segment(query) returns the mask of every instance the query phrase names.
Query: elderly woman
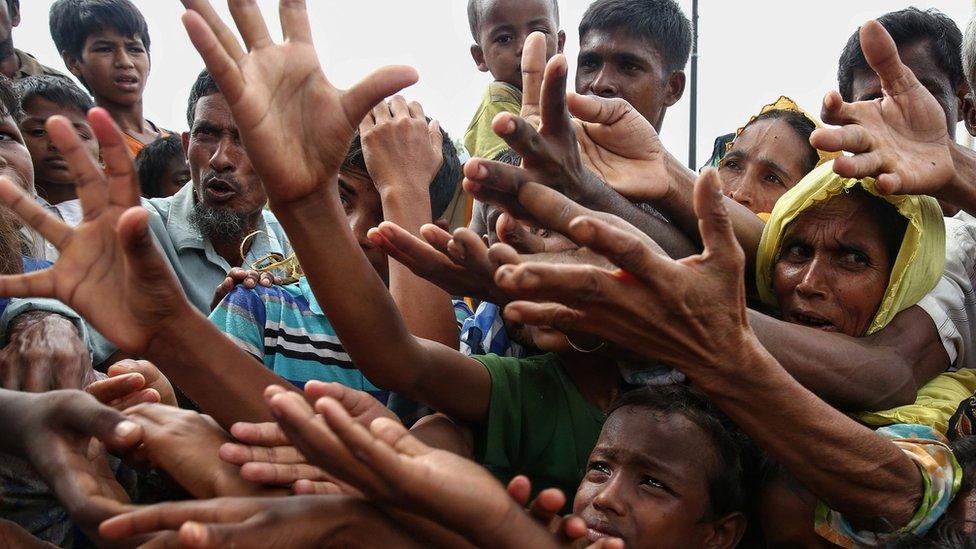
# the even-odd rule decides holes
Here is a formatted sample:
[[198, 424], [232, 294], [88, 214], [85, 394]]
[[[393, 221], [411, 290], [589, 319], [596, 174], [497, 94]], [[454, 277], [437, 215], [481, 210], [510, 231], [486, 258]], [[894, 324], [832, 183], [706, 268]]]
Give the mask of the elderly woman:
[[728, 144], [727, 149], [718, 166], [724, 194], [765, 218], [782, 195], [792, 188], [808, 173], [816, 167], [835, 158], [839, 154], [820, 151], [810, 145], [809, 138], [813, 131], [823, 125], [785, 95], [765, 106], [743, 127], [737, 130], [734, 140]]

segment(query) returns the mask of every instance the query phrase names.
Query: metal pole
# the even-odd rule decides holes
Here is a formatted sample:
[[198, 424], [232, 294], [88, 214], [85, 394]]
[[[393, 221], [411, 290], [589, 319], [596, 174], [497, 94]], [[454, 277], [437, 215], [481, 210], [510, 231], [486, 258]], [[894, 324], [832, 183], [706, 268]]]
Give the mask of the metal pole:
[[698, 5], [698, 0], [692, 0], [692, 21], [693, 39], [691, 57], [690, 110], [689, 147], [689, 157], [688, 166], [692, 171], [697, 169], [696, 141], [697, 139], [697, 109], [698, 75], [698, 24], [699, 20]]

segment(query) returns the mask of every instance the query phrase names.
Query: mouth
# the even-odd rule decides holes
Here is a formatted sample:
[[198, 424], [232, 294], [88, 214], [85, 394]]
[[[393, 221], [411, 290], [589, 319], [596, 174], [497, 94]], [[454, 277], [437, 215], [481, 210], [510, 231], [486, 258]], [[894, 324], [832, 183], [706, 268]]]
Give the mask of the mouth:
[[48, 168], [58, 170], [68, 170], [68, 166], [66, 162], [63, 157], [59, 156], [46, 157], [43, 162]]
[[135, 91], [139, 89], [140, 79], [134, 75], [119, 75], [113, 80], [116, 86], [126, 91]]
[[789, 320], [793, 323], [828, 332], [835, 332], [839, 330], [833, 323], [822, 316], [809, 311], [795, 311], [788, 314]]
[[238, 193], [237, 187], [226, 180], [214, 178], [208, 181], [205, 185], [205, 193], [210, 202], [223, 203], [228, 201], [235, 197]]
[[600, 522], [594, 525], [588, 525], [586, 534], [587, 540], [591, 543], [596, 543], [599, 539], [610, 537], [621, 538], [620, 533], [606, 522]]

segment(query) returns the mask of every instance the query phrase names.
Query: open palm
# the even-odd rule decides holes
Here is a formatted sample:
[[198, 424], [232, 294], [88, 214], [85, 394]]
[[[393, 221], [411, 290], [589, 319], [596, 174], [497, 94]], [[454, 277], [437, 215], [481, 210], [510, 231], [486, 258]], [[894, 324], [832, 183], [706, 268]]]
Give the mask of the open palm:
[[182, 0], [188, 11], [183, 18], [187, 32], [227, 100], [252, 163], [262, 177], [272, 207], [300, 201], [321, 187], [334, 181], [358, 125], [369, 110], [381, 100], [417, 80], [416, 72], [408, 67], [388, 67], [375, 72], [349, 90], [339, 90], [330, 83], [323, 72], [313, 46], [305, 0], [282, 0], [279, 8], [284, 42], [274, 44], [258, 7], [252, 2], [229, 2], [229, 7], [247, 49], [243, 49], [229, 28], [221, 21], [208, 0]]

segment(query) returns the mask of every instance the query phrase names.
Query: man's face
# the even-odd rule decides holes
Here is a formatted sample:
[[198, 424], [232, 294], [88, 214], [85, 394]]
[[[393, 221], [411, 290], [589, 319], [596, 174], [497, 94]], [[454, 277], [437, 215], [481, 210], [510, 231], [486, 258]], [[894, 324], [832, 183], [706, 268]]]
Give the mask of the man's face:
[[16, 2], [13, 3], [13, 7], [11, 10], [8, 6], [7, 0], [0, 0], [0, 44], [12, 41], [12, 28], [18, 26], [20, 22], [19, 4]]
[[368, 174], [358, 170], [348, 170], [344, 169], [340, 171], [338, 182], [341, 201], [349, 223], [350, 229], [370, 263], [383, 280], [388, 283], [388, 265], [387, 258], [383, 251], [370, 241], [367, 237], [367, 232], [381, 223], [384, 219], [381, 198]]
[[45, 127], [47, 119], [55, 115], [65, 116], [71, 122], [83, 144], [93, 158], [99, 159], [99, 146], [85, 115], [80, 109], [62, 107], [46, 99], [36, 97], [23, 106], [26, 117], [21, 123], [24, 140], [33, 162], [35, 177], [39, 185], [51, 184], [56, 185], [74, 185], [75, 181], [64, 158], [51, 141]]
[[710, 439], [703, 429], [680, 413], [663, 413], [632, 406], [616, 410], [607, 419], [596, 446], [590, 456], [585, 476], [576, 493], [573, 512], [586, 522], [588, 542], [593, 543], [602, 536], [621, 537], [628, 547], [645, 547], [674, 548], [703, 547], [714, 542], [715, 523], [705, 521], [710, 511], [709, 472], [715, 470], [717, 458]]
[[551, 0], [485, 0], [480, 18], [479, 45], [472, 46], [472, 54], [480, 71], [491, 73], [496, 80], [508, 83], [522, 89], [521, 61], [523, 45], [527, 37], [534, 32], [545, 33], [547, 45], [547, 60], [562, 50], [565, 38], [564, 33], [556, 28], [555, 17]]
[[624, 31], [612, 30], [591, 30], [581, 37], [576, 78], [576, 92], [582, 95], [591, 95], [609, 98], [619, 97], [626, 100], [660, 132], [666, 109], [678, 101], [683, 93], [685, 80], [683, 71], [669, 73], [665, 67], [663, 58], [657, 49], [640, 38]]
[[[939, 68], [929, 42], [925, 40], [898, 47], [898, 52], [903, 63], [909, 67], [921, 83], [936, 99], [945, 111], [949, 135], [954, 138], [957, 124], [961, 119], [962, 104], [966, 97], [968, 86], [957, 87], [952, 84], [948, 75]], [[866, 101], [882, 98], [882, 91], [879, 77], [870, 68], [854, 72], [852, 84], [852, 101]]]
[[87, 84], [92, 94], [98, 99], [119, 105], [130, 106], [141, 101], [150, 69], [150, 57], [140, 38], [135, 36], [123, 36], [113, 29], [94, 33], [86, 39], [80, 60], [70, 55], [65, 55], [65, 62], [71, 73]]
[[25, 144], [21, 133], [13, 117], [5, 114], [0, 120], [0, 176], [7, 177], [31, 195], [35, 195], [34, 180], [34, 172], [30, 154]]
[[217, 93], [202, 97], [196, 104], [193, 125], [190, 132], [183, 137], [195, 193], [198, 200], [209, 208], [230, 210], [239, 215], [250, 216], [260, 213], [267, 201], [267, 197], [259, 178], [253, 169], [246, 152], [241, 143], [239, 133], [227, 103], [222, 94]]

